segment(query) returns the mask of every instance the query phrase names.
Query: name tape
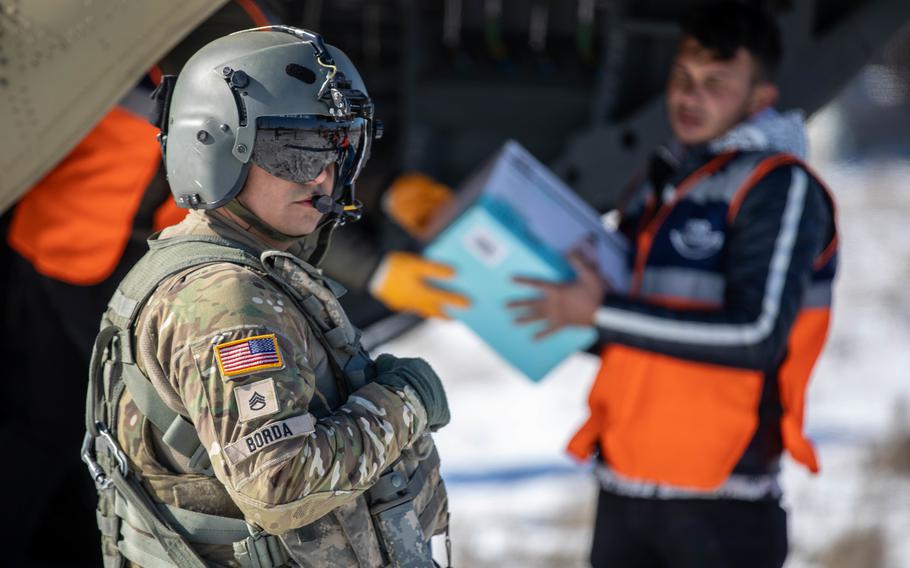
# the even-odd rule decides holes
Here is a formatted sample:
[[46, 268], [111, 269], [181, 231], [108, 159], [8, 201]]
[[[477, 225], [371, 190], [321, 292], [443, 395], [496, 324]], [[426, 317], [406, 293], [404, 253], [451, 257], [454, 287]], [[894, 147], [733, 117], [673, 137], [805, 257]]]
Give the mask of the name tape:
[[282, 441], [309, 434], [315, 431], [316, 417], [308, 413], [268, 424], [224, 447], [224, 454], [232, 466], [248, 458], [264, 449]]

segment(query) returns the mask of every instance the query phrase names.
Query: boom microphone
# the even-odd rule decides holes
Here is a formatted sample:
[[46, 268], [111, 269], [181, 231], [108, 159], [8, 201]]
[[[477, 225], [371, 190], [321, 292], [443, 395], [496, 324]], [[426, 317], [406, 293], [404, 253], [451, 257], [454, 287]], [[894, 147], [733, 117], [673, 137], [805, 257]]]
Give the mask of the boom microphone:
[[312, 201], [314, 206], [321, 214], [335, 213], [341, 215], [344, 211], [344, 207], [333, 199], [331, 196], [326, 195], [322, 195]]
[[350, 205], [344, 205], [335, 200], [331, 196], [323, 195], [313, 200], [314, 207], [322, 214], [334, 214], [341, 218], [342, 223], [359, 221], [362, 216], [362, 204], [357, 201]]

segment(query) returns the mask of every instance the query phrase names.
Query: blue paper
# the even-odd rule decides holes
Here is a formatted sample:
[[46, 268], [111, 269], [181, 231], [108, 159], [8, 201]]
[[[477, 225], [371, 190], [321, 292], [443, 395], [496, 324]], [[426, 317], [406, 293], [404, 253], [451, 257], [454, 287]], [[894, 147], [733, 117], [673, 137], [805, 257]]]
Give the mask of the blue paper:
[[427, 258], [450, 265], [456, 270], [456, 277], [437, 285], [457, 291], [471, 298], [473, 304], [467, 309], [450, 309], [450, 315], [466, 324], [506, 360], [532, 380], [539, 381], [554, 367], [573, 352], [585, 349], [595, 341], [597, 334], [593, 328], [567, 327], [541, 340], [534, 340], [533, 335], [542, 330], [545, 324], [535, 323], [520, 326], [513, 323], [517, 313], [505, 307], [509, 301], [539, 296], [535, 289], [514, 283], [512, 278], [519, 275], [550, 281], [566, 281], [575, 278], [572, 269], [559, 254], [545, 246], [533, 237], [522, 217], [503, 201], [485, 197], [477, 201], [442, 232], [423, 252]]

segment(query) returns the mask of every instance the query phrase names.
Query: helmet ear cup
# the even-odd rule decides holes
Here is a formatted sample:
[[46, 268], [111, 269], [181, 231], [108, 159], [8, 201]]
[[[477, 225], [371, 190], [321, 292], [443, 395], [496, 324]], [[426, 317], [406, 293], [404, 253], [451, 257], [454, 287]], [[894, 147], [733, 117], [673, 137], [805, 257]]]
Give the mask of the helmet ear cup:
[[[283, 117], [294, 119], [315, 117], [341, 124], [353, 122], [355, 110], [369, 124], [372, 120], [372, 104], [358, 71], [342, 51], [324, 44], [318, 34], [299, 29], [277, 26], [239, 32], [218, 39], [199, 50], [186, 64], [165, 101], [159, 120], [169, 184], [177, 204], [182, 207], [209, 209], [220, 207], [234, 198], [243, 186], [256, 143], [256, 133], [260, 119]], [[353, 183], [364, 160], [360, 159], [353, 169], [346, 168], [344, 183]], [[357, 149], [361, 158], [370, 152], [362, 145], [371, 142], [369, 132]]]

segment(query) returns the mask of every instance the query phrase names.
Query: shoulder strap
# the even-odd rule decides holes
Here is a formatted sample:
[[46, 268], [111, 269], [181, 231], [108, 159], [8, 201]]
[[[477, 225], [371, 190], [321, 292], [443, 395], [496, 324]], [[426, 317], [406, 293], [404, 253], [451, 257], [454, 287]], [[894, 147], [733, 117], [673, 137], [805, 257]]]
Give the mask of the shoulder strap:
[[[281, 286], [295, 302], [308, 322], [315, 336], [326, 352], [329, 363], [341, 391], [349, 393], [365, 385], [371, 360], [360, 345], [360, 332], [351, 324], [337, 300], [343, 292], [343, 287], [319, 274], [315, 268], [286, 253], [271, 251], [262, 255], [262, 266], [274, 282]], [[292, 274], [293, 283], [287, 279]]]
[[142, 373], [136, 364], [123, 364], [122, 378], [138, 409], [162, 434], [162, 442], [189, 460], [188, 466], [194, 472], [211, 476], [213, 473], [209, 456], [193, 424], [166, 405], [151, 383]]
[[215, 237], [199, 236], [192, 235], [158, 240], [156, 234], [149, 241], [150, 251], [131, 270], [117, 289], [108, 306], [112, 322], [125, 330], [130, 329], [142, 307], [160, 283], [169, 276], [189, 268], [206, 264], [225, 262], [261, 270], [262, 266], [258, 255], [240, 244]]

